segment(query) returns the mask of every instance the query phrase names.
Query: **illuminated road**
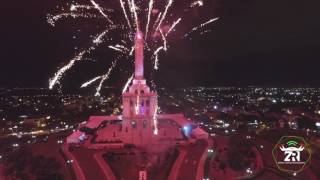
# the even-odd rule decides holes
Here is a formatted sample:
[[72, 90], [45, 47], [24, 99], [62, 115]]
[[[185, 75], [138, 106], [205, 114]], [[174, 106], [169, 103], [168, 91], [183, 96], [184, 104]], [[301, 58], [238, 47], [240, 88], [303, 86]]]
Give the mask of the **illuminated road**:
[[107, 180], [102, 170], [96, 161], [94, 157], [94, 152], [95, 151], [82, 148], [79, 148], [72, 151], [73, 156], [74, 155], [78, 162], [87, 180]]
[[201, 158], [208, 145], [207, 141], [203, 140], [199, 140], [196, 145], [191, 146], [187, 147], [186, 148], [187, 153], [184, 160], [183, 161], [178, 173], [177, 180], [196, 180], [197, 170], [198, 165]]

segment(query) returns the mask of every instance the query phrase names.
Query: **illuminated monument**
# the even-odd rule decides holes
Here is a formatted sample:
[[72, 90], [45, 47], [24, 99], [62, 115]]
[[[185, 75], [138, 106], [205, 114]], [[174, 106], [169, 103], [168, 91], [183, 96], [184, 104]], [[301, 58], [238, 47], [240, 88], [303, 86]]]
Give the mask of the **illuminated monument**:
[[[195, 125], [181, 114], [157, 114], [158, 104], [157, 93], [150, 90], [144, 78], [144, 42], [142, 32], [135, 33], [135, 71], [133, 80], [131, 86], [122, 95], [122, 104], [123, 110], [122, 115], [116, 116], [90, 116], [88, 121], [81, 123], [78, 127], [71, 135], [67, 137], [67, 143], [62, 145], [62, 150], [67, 159], [72, 160], [72, 166], [77, 179], [82, 180], [97, 179], [108, 179], [112, 180], [121, 179], [156, 179], [176, 179], [181, 174], [188, 172], [192, 175], [188, 178], [195, 179], [201, 179], [204, 166], [204, 159], [201, 153], [207, 154], [206, 146], [203, 142], [208, 142], [208, 133]], [[194, 154], [194, 161], [188, 161], [186, 154]], [[191, 144], [198, 145], [183, 148]], [[196, 168], [196, 170], [190, 170], [189, 167]], [[182, 160], [186, 166], [182, 167]], [[182, 150], [177, 150], [180, 146]], [[113, 160], [117, 157], [117, 161]]]
[[192, 125], [191, 121], [186, 119], [182, 114], [157, 114], [158, 105], [157, 97], [157, 93], [150, 90], [144, 78], [144, 44], [143, 35], [140, 31], [135, 34], [135, 72], [132, 84], [127, 91], [122, 94], [123, 113], [119, 116], [91, 116], [87, 122], [80, 124], [77, 130], [67, 138], [67, 144], [80, 144], [87, 148], [95, 149], [116, 148], [121, 148], [127, 145], [133, 145], [136, 147], [145, 147], [155, 145], [167, 145], [188, 144], [198, 139], [207, 139], [208, 135], [205, 131]]
[[149, 144], [154, 134], [157, 134], [157, 126], [156, 122], [155, 117], [157, 110], [157, 93], [150, 91], [150, 88], [146, 85], [146, 81], [144, 78], [144, 57], [143, 53], [144, 49], [144, 45], [143, 36], [141, 32], [137, 32], [135, 36], [135, 72], [133, 82], [128, 92], [123, 93], [122, 97], [123, 105], [122, 130], [122, 141], [127, 144], [144, 145]]

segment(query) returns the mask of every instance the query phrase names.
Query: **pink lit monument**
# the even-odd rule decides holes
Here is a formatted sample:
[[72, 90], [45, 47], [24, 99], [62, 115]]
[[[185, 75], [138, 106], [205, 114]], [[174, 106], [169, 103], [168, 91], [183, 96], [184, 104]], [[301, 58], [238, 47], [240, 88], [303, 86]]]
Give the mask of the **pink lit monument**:
[[[192, 129], [191, 126], [192, 122], [187, 119], [181, 114], [157, 114], [158, 104], [157, 93], [150, 90], [144, 78], [144, 41], [143, 34], [138, 30], [135, 35], [135, 71], [133, 81], [130, 87], [122, 95], [122, 106], [123, 110], [122, 115], [116, 116], [90, 116], [88, 121], [79, 125], [78, 129], [67, 138], [67, 144], [81, 144], [87, 148], [96, 149], [121, 148], [125, 145], [133, 145], [136, 147], [158, 147], [163, 144], [168, 145], [187, 144], [192, 142], [196, 139], [208, 139], [208, 134], [200, 128]], [[80, 130], [84, 127], [94, 130], [95, 137]], [[106, 122], [109, 122], [107, 126], [100, 126]]]
[[143, 34], [140, 32], [136, 32], [135, 39], [135, 79], [143, 79], [144, 71], [144, 52], [143, 54], [144, 49], [144, 45]]
[[157, 108], [157, 93], [150, 91], [150, 88], [146, 85], [146, 81], [144, 78], [144, 57], [143, 53], [144, 49], [144, 45], [143, 34], [138, 31], [135, 36], [135, 72], [133, 82], [128, 92], [123, 93], [122, 97], [123, 101], [123, 113], [122, 132], [123, 142], [127, 144], [133, 144], [137, 146], [143, 146], [151, 143], [152, 138], [155, 134], [157, 129], [155, 119]]

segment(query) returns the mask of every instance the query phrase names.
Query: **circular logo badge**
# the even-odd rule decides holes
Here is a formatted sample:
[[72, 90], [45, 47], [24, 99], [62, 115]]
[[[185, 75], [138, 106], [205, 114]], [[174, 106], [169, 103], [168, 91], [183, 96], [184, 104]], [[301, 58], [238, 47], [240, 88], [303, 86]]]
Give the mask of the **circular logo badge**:
[[311, 151], [309, 146], [306, 141], [302, 137], [294, 136], [283, 136], [278, 142], [274, 148], [273, 149], [272, 154], [275, 162], [278, 168], [283, 171], [290, 173], [298, 173], [302, 171], [310, 161], [311, 157]]

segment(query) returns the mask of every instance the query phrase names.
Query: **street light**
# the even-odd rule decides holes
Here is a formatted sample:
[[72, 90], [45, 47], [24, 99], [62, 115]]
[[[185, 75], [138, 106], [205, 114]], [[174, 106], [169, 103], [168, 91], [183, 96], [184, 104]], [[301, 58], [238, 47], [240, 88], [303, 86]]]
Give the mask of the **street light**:
[[251, 174], [249, 175], [253, 174], [253, 170], [252, 172], [251, 168], [247, 168], [246, 172], [248, 173], [246, 174]]
[[209, 149], [208, 148], [208, 153], [213, 153], [214, 151], [215, 150]]

